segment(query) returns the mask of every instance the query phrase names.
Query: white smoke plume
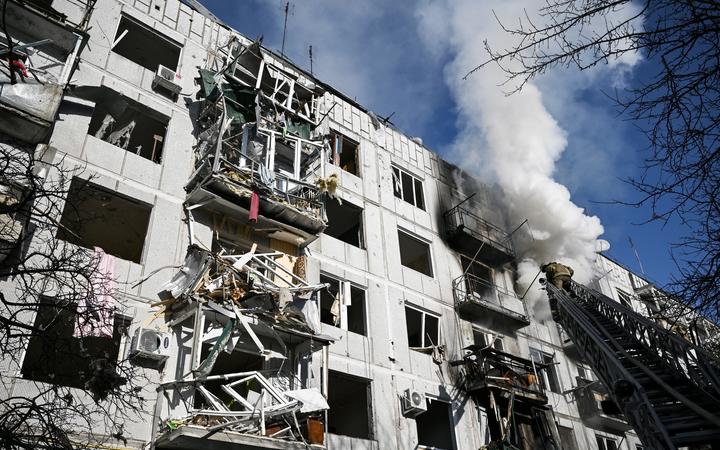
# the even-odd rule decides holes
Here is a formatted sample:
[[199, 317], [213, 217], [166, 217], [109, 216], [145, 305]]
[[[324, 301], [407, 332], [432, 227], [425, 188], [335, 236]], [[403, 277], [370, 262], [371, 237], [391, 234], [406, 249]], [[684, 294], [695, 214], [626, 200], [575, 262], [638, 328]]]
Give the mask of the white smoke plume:
[[[508, 96], [500, 85], [506, 80], [505, 74], [496, 66], [489, 66], [471, 76], [465, 82], [462, 78], [469, 70], [487, 58], [483, 38], [503, 49], [510, 43], [491, 12], [513, 24], [526, 8], [529, 12], [537, 8], [537, 1], [505, 1], [446, 0], [423, 2], [416, 12], [424, 42], [439, 58], [450, 53], [451, 59], [445, 70], [446, 80], [458, 106], [460, 131], [452, 151], [452, 159], [471, 173], [496, 182], [503, 190], [511, 224], [518, 224], [527, 219], [533, 239], [515, 241], [519, 257], [517, 286], [519, 292], [524, 292], [538, 272], [542, 262], [557, 261], [569, 265], [575, 270], [574, 279], [582, 283], [591, 280], [598, 238], [604, 231], [598, 218], [587, 214], [571, 201], [569, 190], [553, 178], [556, 164], [566, 149], [567, 142], [565, 133], [544, 106], [541, 91], [532, 83], [526, 85], [521, 92]], [[545, 302], [537, 302], [543, 297], [536, 283], [526, 297], [539, 320], [549, 314]]]

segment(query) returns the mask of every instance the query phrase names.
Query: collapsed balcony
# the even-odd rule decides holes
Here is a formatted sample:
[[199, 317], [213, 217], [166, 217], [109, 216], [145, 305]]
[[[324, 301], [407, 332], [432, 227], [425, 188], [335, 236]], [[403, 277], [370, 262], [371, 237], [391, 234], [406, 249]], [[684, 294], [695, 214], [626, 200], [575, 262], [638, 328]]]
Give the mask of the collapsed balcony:
[[483, 319], [496, 320], [504, 323], [511, 327], [516, 328], [527, 326], [530, 322], [528, 317], [525, 303], [512, 292], [493, 283], [488, 278], [469, 273], [465, 273], [453, 281], [453, 292], [456, 308], [461, 315], [472, 320]]
[[590, 380], [580, 377], [576, 377], [577, 387], [574, 391], [580, 416], [583, 421], [592, 428], [614, 432], [625, 432], [631, 430], [632, 428], [625, 419], [619, 408], [610, 397], [607, 389], [601, 382]]
[[78, 10], [66, 12], [77, 17], [76, 21], [46, 5], [46, 2], [21, 2], [17, 0], [8, 0], [4, 5], [4, 20], [7, 30], [0, 35], [0, 131], [28, 143], [38, 143], [45, 139], [57, 113], [64, 91], [75, 69], [78, 57], [88, 39], [84, 30], [87, 18], [94, 2], [80, 0], [72, 6]]
[[511, 240], [510, 235], [501, 229], [476, 215], [460, 203], [444, 213], [447, 240], [453, 249], [470, 256], [475, 255], [477, 259], [497, 267], [513, 260], [515, 255]]
[[[326, 228], [323, 199], [326, 194], [332, 195], [337, 184], [335, 176], [323, 179], [328, 145], [321, 136], [313, 134], [317, 109], [316, 92], [306, 99], [301, 93], [301, 85], [285, 78], [269, 83], [273, 76], [268, 75], [264, 84], [264, 74], [271, 66], [258, 59], [259, 46], [253, 44], [238, 51], [230, 49], [230, 55], [236, 55], [231, 63], [219, 71], [201, 70], [199, 79], [202, 110], [196, 121], [199, 129], [196, 170], [186, 187], [189, 193], [187, 203], [191, 205], [201, 204], [223, 213], [247, 216], [250, 221], [266, 222], [267, 227], [281, 230], [274, 238], [305, 246]], [[258, 76], [256, 84], [249, 83], [249, 73]], [[256, 64], [258, 72], [253, 72]]]
[[451, 366], [463, 366], [461, 373], [462, 387], [486, 413], [491, 442], [488, 448], [525, 448], [522, 444], [543, 443], [548, 446], [543, 448], [558, 448], [559, 438], [551, 408], [547, 403], [542, 372], [548, 369], [549, 365], [509, 354], [491, 347], [472, 345], [465, 348], [468, 352], [462, 360], [450, 362]]
[[176, 373], [185, 375], [158, 387], [158, 403], [154, 420], [155, 446], [159, 448], [192, 449], [211, 442], [219, 448], [236, 449], [259, 448], [303, 448], [306, 443], [321, 447], [324, 443], [327, 381], [310, 375], [327, 367], [327, 351], [321, 351], [321, 361], [317, 354], [332, 342], [332, 338], [318, 334], [319, 318], [314, 294], [326, 284], [310, 285], [305, 282], [301, 267], [285, 267], [282, 252], [255, 253], [254, 248], [242, 255], [219, 255], [191, 246], [183, 267], [163, 288], [160, 306], [170, 320], [166, 326], [179, 336], [179, 341], [190, 345], [179, 350]]

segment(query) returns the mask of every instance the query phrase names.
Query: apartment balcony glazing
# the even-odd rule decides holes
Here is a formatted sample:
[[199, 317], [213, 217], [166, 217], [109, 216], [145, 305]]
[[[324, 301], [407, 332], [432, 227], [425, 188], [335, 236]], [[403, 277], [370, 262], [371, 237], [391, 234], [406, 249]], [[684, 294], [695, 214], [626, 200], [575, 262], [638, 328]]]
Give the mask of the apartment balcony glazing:
[[78, 57], [88, 39], [85, 29], [89, 12], [94, 4], [93, 0], [80, 0], [72, 3], [66, 2], [62, 6], [72, 9], [60, 12], [49, 6], [50, 2], [7, 0], [3, 11], [6, 30], [0, 34], [0, 81], [0, 131], [24, 142], [37, 143], [44, 140], [55, 118], [66, 87], [75, 69]]
[[530, 324], [525, 303], [512, 292], [494, 284], [487, 280], [467, 272], [453, 281], [453, 292], [456, 308], [460, 315], [471, 320], [485, 318], [490, 318], [504, 323], [514, 328], [520, 328]]
[[477, 254], [477, 259], [496, 267], [500, 266], [514, 259], [515, 254], [509, 234], [501, 229], [476, 215], [463, 205], [461, 203], [444, 213], [444, 217], [448, 243], [456, 250], [470, 256]]
[[[583, 421], [588, 425], [596, 429], [618, 432], [624, 432], [632, 429], [610, 397], [607, 388], [601, 382], [589, 380], [581, 377], [576, 377], [577, 385], [575, 392], [579, 413]], [[606, 409], [617, 409], [618, 413], [614, 414], [609, 411], [606, 413], [603, 409], [603, 403]]]

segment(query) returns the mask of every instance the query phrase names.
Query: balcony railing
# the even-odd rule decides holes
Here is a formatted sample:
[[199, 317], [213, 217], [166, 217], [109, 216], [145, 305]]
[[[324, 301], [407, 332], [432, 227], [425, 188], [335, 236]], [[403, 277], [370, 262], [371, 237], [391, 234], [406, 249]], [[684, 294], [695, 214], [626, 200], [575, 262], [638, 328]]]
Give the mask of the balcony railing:
[[496, 389], [510, 391], [515, 394], [516, 399], [535, 402], [542, 404], [548, 403], [544, 386], [541, 381], [542, 371], [546, 369], [547, 365], [535, 362], [531, 360], [500, 351], [491, 347], [483, 348], [471, 348], [472, 352], [464, 358], [465, 372], [465, 387], [468, 393], [477, 393], [489, 389]]
[[488, 313], [496, 318], [503, 319], [511, 324], [522, 326], [528, 325], [529, 321], [525, 303], [512, 292], [494, 284], [484, 279], [468, 273], [456, 278], [453, 282], [453, 291], [456, 307], [460, 313], [472, 319], [488, 317]]
[[[3, 21], [6, 27], [0, 35], [0, 59], [5, 67], [0, 73], [0, 131], [27, 143], [33, 144], [44, 141], [55, 119], [66, 88], [77, 66], [77, 61], [88, 39], [85, 28], [94, 3], [92, 0], [79, 0], [75, 2], [65, 2], [60, 6], [65, 9], [59, 12], [48, 5], [52, 2], [24, 2], [17, 0], [7, 0], [3, 6]], [[6, 61], [12, 61], [12, 70], [7, 69]]]
[[449, 243], [456, 249], [471, 256], [478, 252], [478, 259], [496, 265], [501, 265], [514, 259], [515, 255], [509, 234], [496, 226], [476, 215], [460, 204], [445, 212], [444, 217]]

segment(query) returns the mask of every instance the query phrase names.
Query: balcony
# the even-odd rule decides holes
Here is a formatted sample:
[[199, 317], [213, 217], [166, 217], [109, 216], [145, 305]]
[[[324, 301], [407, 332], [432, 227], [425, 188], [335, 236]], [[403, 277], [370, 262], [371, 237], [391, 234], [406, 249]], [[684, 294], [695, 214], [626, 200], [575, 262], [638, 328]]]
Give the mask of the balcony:
[[489, 320], [495, 322], [502, 322], [514, 328], [519, 328], [529, 325], [529, 321], [525, 303], [519, 299], [514, 293], [501, 287], [497, 286], [482, 278], [467, 273], [453, 280], [453, 293], [456, 307], [460, 315], [471, 320]]
[[[501, 391], [514, 394], [516, 400], [538, 405], [543, 405], [547, 403], [547, 398], [539, 373], [547, 367], [545, 364], [539, 363], [491, 348], [480, 348], [474, 345], [466, 348], [472, 352], [464, 358], [465, 369], [464, 380], [464, 385], [466, 392], [484, 397], [489, 395], [491, 391]], [[500, 394], [497, 399], [508, 397]]]
[[[5, 33], [0, 33], [0, 59], [5, 69], [0, 72], [0, 131], [27, 143], [38, 143], [45, 139], [55, 119], [64, 91], [74, 71], [77, 59], [87, 40], [87, 36], [81, 29], [85, 21], [87, 4], [81, 0], [76, 3], [77, 9], [73, 15], [81, 16], [79, 23], [73, 23], [67, 16], [39, 3], [21, 3], [15, 0], [8, 0], [5, 7], [5, 21], [12, 44], [11, 50]], [[13, 71], [7, 71], [7, 60], [9, 54], [14, 62]]]
[[477, 254], [477, 259], [496, 267], [504, 264], [513, 260], [515, 256], [514, 250], [508, 233], [474, 214], [460, 204], [444, 213], [447, 240], [453, 249], [470, 256]]
[[[250, 216], [252, 197], [256, 193], [259, 201], [256, 229], [269, 230], [268, 237], [303, 246], [315, 239], [325, 228], [323, 194], [314, 182], [320, 175], [319, 158], [324, 152], [320, 144], [297, 137], [289, 136], [282, 137], [281, 133], [269, 130], [260, 130], [254, 137], [255, 141], [245, 138], [245, 144], [241, 146], [226, 145], [212, 146], [199, 161], [198, 168], [186, 187], [188, 191], [187, 201], [188, 205], [201, 205], [215, 213], [232, 217], [241, 217], [245, 222]], [[245, 127], [241, 134], [250, 134], [250, 127]], [[255, 153], [247, 149], [251, 147], [260, 150]]]
[[[590, 427], [597, 429], [615, 432], [623, 432], [633, 429], [625, 419], [623, 415], [619, 413], [619, 409], [611, 399], [607, 389], [603, 384], [598, 381], [592, 381], [580, 377], [576, 377], [577, 385], [575, 392], [579, 413], [583, 421]], [[616, 409], [618, 414], [611, 413], [610, 409]], [[605, 407], [608, 412], [603, 411], [603, 403]]]

